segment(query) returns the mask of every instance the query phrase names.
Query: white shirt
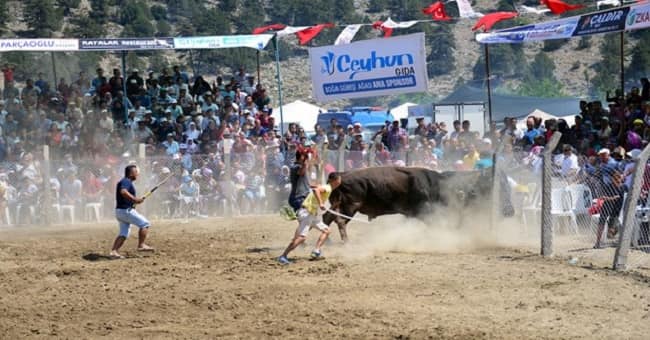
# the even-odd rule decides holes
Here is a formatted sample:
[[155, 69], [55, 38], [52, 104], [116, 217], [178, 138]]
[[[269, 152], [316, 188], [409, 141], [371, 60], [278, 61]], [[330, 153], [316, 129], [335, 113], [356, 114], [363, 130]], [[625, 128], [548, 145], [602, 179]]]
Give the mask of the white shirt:
[[562, 154], [561, 167], [561, 175], [564, 176], [569, 176], [572, 172], [572, 170], [574, 175], [579, 169], [580, 169], [577, 156], [573, 154], [571, 154], [571, 155], [567, 157], [563, 155]]

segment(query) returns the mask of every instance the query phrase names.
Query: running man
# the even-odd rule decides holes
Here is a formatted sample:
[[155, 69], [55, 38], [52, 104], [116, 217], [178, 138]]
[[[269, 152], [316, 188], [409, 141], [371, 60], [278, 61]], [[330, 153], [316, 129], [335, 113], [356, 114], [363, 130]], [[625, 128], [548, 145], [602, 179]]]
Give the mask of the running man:
[[338, 187], [341, 183], [341, 178], [339, 173], [333, 172], [328, 176], [328, 183], [323, 186], [316, 186], [307, 196], [303, 202], [301, 207], [297, 212], [297, 218], [299, 225], [291, 242], [282, 255], [278, 258], [278, 262], [285, 265], [292, 262], [287, 258], [288, 254], [305, 241], [309, 230], [314, 227], [320, 230], [321, 234], [311, 254], [312, 259], [317, 259], [321, 257], [321, 247], [328, 237], [330, 232], [328, 226], [323, 223], [318, 209], [322, 211], [326, 210], [325, 203], [328, 199], [332, 191]]
[[125, 258], [117, 252], [121, 248], [129, 234], [130, 224], [136, 225], [139, 228], [138, 251], [153, 251], [153, 248], [145, 244], [146, 239], [150, 225], [149, 221], [135, 210], [135, 205], [143, 202], [145, 198], [140, 198], [136, 196], [136, 191], [133, 182], [139, 177], [139, 168], [135, 165], [128, 165], [125, 169], [125, 177], [118, 182], [116, 188], [116, 209], [115, 214], [120, 229], [119, 234], [115, 240], [111, 251], [110, 256], [114, 258]]

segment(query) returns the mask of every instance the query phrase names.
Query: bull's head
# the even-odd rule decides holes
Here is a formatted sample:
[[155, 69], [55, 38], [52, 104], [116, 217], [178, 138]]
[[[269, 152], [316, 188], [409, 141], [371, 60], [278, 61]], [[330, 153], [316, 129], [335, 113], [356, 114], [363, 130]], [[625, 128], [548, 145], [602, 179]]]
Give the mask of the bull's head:
[[[336, 222], [340, 233], [341, 239], [344, 243], [348, 240], [346, 227], [349, 220], [345, 218], [332, 213], [329, 211], [327, 211], [323, 214], [322, 219], [323, 223], [330, 227], [331, 222]], [[329, 200], [330, 204], [330, 210], [337, 212], [339, 212], [340, 204], [340, 193], [336, 188], [330, 196]]]

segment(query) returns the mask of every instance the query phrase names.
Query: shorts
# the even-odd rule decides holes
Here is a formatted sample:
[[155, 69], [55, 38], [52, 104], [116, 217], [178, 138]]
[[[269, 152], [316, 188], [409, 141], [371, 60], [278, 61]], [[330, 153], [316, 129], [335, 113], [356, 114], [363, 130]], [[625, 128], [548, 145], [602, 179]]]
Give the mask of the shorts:
[[297, 211], [297, 218], [299, 225], [296, 231], [296, 235], [306, 237], [308, 233], [311, 228], [316, 228], [323, 232], [329, 230], [328, 226], [322, 222], [322, 218], [318, 215], [313, 215], [309, 213], [306, 209], [302, 208]]
[[135, 225], [141, 229], [150, 227], [150, 223], [144, 216], [139, 214], [135, 209], [132, 208], [128, 209], [115, 209], [115, 215], [120, 229], [119, 236], [128, 237], [129, 233], [129, 229], [131, 224]]

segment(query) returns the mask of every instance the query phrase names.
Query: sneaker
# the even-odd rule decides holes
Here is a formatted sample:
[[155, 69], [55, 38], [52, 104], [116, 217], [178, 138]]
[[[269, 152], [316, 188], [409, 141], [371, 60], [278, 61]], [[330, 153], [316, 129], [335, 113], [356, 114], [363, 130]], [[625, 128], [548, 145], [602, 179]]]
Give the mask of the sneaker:
[[277, 258], [277, 260], [278, 262], [283, 265], [287, 265], [291, 263], [291, 262], [288, 258], [284, 256], [281, 256]]
[[312, 250], [311, 257], [313, 259], [317, 259], [321, 258], [322, 255], [320, 251], [318, 251], [314, 250], [313, 252]]

